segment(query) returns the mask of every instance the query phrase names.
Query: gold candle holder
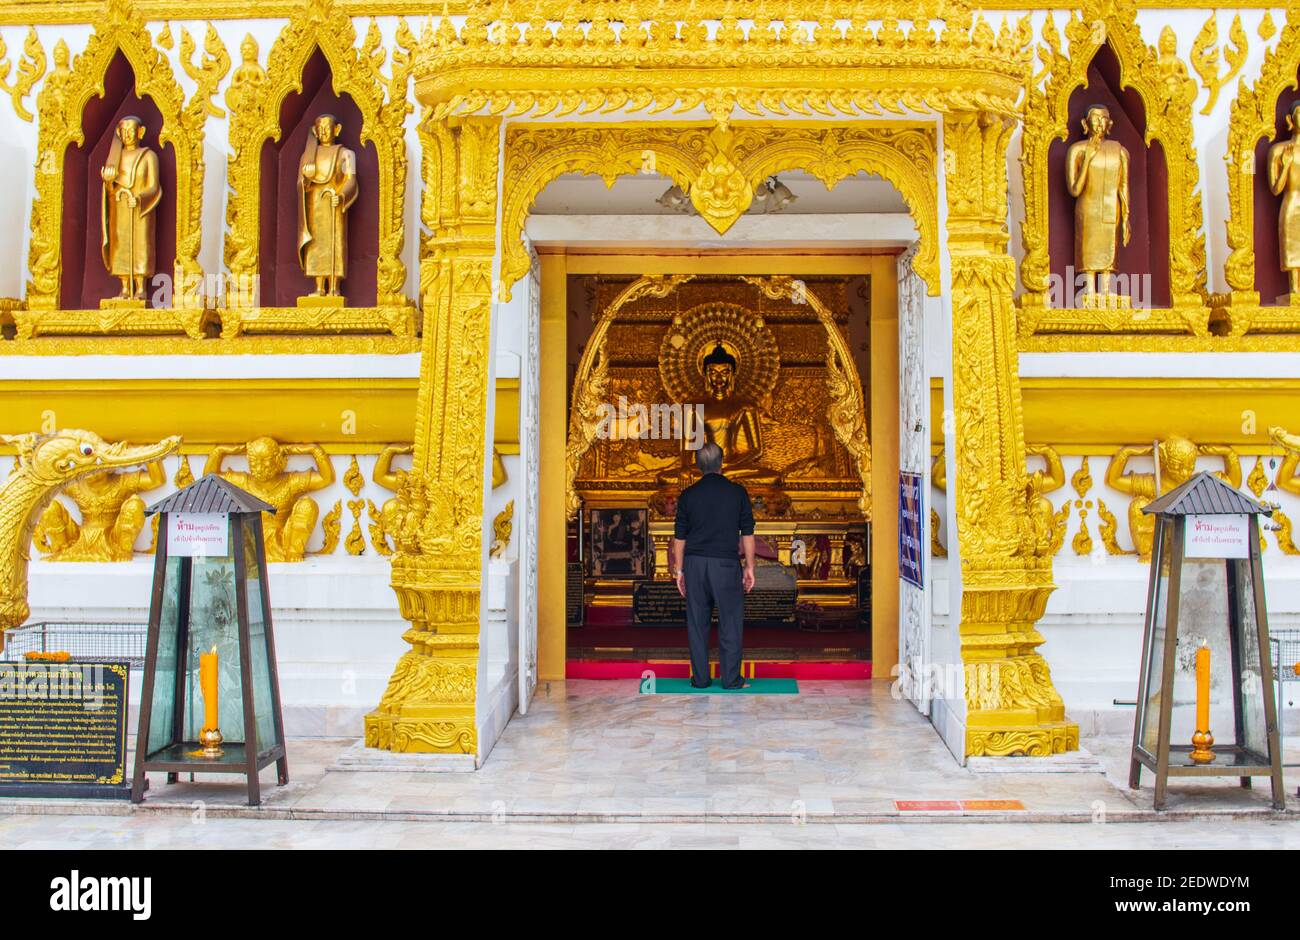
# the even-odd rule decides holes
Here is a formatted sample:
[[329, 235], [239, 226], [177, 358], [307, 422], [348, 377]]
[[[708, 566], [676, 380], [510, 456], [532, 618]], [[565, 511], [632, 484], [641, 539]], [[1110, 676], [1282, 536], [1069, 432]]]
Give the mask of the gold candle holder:
[[220, 758], [224, 752], [221, 746], [223, 742], [223, 736], [218, 728], [204, 728], [199, 734], [199, 742], [202, 746], [199, 753], [204, 757], [210, 759]]

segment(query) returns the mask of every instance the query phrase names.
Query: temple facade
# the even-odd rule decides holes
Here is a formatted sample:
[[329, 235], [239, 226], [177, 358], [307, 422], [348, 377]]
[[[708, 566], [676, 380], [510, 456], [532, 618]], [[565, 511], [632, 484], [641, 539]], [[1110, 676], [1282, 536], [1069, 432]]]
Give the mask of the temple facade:
[[[0, 621], [12, 650], [30, 624], [142, 624], [149, 605], [155, 532], [144, 508], [206, 473], [218, 474], [276, 507], [264, 523], [287, 733], [363, 739], [368, 749], [478, 766], [541, 683], [683, 674], [685, 637], [668, 568], [672, 513], [700, 440], [723, 444], [726, 473], [751, 490], [760, 545], [759, 585], [747, 607], [747, 675], [807, 675], [889, 683], [928, 718], [955, 758], [1067, 753], [1083, 734], [1131, 728], [1154, 523], [1142, 507], [1203, 469], [1275, 507], [1261, 535], [1272, 626], [1300, 621], [1300, 279], [1300, 8], [1093, 0], [1078, 4], [834, 2], [419, 3], [414, 0], [270, 0], [254, 7], [217, 0], [0, 1], [0, 166], [0, 215], [0, 464], [18, 484], [1, 490]], [[63, 480], [61, 448], [106, 469]]]

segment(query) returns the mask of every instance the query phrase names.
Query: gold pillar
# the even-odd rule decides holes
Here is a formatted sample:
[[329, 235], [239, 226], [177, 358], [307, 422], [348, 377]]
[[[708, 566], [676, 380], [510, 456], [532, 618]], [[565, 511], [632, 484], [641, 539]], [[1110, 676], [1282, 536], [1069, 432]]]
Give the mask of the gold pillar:
[[895, 255], [879, 255], [871, 257], [870, 306], [870, 401], [872, 477], [872, 675], [889, 682], [892, 668], [898, 663], [899, 610], [897, 493], [899, 464], [899, 356], [897, 271]]
[[365, 722], [366, 746], [397, 751], [476, 753], [477, 747], [475, 715], [481, 577], [491, 313], [500, 148], [500, 119], [473, 117], [433, 121], [426, 117], [420, 127], [425, 188], [422, 219], [430, 234], [422, 247], [421, 278], [424, 318], [412, 472], [398, 498], [402, 508], [391, 578], [403, 617], [412, 623], [404, 638], [413, 648], [400, 658], [381, 701]]
[[539, 546], [538, 569], [538, 679], [543, 682], [563, 682], [566, 672], [566, 484], [565, 455], [567, 435], [567, 284], [566, 259], [563, 254], [542, 254], [541, 258], [540, 429], [539, 534], [545, 541]]
[[947, 230], [950, 254], [956, 479], [948, 486], [955, 501], [962, 574], [960, 637], [965, 680], [967, 755], [1050, 754], [1078, 748], [1078, 726], [1065, 720], [1063, 703], [1053, 686], [1047, 664], [1036, 650], [1045, 640], [1035, 628], [1053, 588], [1050, 555], [1037, 555], [1027, 516], [1025, 454], [1013, 302], [1015, 264], [1008, 253], [1006, 153], [1013, 123], [984, 113], [958, 113], [945, 117], [944, 163], [948, 212]]

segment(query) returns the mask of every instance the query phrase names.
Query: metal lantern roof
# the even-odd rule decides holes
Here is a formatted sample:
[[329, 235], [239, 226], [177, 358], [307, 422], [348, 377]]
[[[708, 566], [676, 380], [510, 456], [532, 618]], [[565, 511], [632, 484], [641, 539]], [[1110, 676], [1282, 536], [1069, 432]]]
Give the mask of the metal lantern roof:
[[146, 514], [163, 513], [185, 513], [228, 514], [266, 512], [275, 512], [274, 507], [215, 474], [208, 474], [188, 486], [154, 504], [146, 510]]
[[1271, 514], [1272, 510], [1237, 490], [1210, 472], [1202, 471], [1170, 492], [1154, 500], [1142, 509], [1144, 513], [1171, 516], [1200, 515]]

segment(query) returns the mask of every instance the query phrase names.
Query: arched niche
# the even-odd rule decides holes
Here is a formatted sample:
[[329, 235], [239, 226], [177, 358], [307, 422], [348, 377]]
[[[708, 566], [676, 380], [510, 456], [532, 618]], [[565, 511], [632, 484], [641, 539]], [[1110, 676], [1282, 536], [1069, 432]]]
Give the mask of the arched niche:
[[1300, 100], [1300, 70], [1298, 68], [1292, 85], [1276, 95], [1274, 103], [1274, 132], [1271, 138], [1262, 138], [1256, 142], [1252, 194], [1255, 262], [1254, 271], [1254, 287], [1258, 294], [1260, 307], [1278, 306], [1278, 298], [1289, 293], [1288, 276], [1280, 268], [1280, 246], [1278, 225], [1282, 199], [1272, 193], [1269, 181], [1268, 164], [1269, 149], [1276, 143], [1290, 139], [1293, 133], [1287, 126], [1287, 115], [1292, 105]]
[[[100, 172], [104, 165], [119, 121], [128, 114], [141, 118], [147, 130], [143, 143], [158, 153], [162, 196], [156, 211], [155, 236], [156, 274], [172, 276], [176, 255], [176, 152], [172, 144], [159, 145], [159, 134], [165, 121], [153, 97], [137, 93], [135, 74], [126, 56], [118, 49], [108, 66], [103, 79], [103, 95], [89, 99], [81, 116], [82, 144], [67, 147], [63, 162], [64, 199], [62, 209], [60, 306], [67, 310], [98, 309], [101, 300], [117, 296], [122, 285], [103, 265], [101, 247], [103, 233], [101, 205], [103, 183]], [[158, 292], [150, 283], [145, 289], [151, 307]]]
[[1128, 289], [1136, 305], [1140, 297], [1149, 306], [1166, 307], [1170, 306], [1168, 174], [1164, 151], [1158, 140], [1146, 145], [1147, 125], [1146, 109], [1139, 93], [1133, 87], [1124, 87], [1119, 61], [1109, 43], [1103, 43], [1092, 57], [1086, 72], [1086, 84], [1078, 86], [1069, 97], [1067, 123], [1069, 138], [1054, 141], [1048, 149], [1048, 244], [1052, 275], [1065, 285], [1067, 298], [1073, 298], [1078, 289], [1073, 277], [1075, 261], [1075, 200], [1069, 193], [1066, 175], [1066, 156], [1070, 146], [1085, 138], [1081, 123], [1090, 105], [1106, 105], [1114, 122], [1109, 136], [1125, 147], [1129, 154], [1129, 194], [1131, 237], [1128, 245], [1117, 244], [1116, 273], [1129, 277]]
[[301, 90], [286, 94], [279, 111], [280, 140], [268, 139], [262, 145], [260, 160], [259, 264], [261, 305], [268, 307], [293, 307], [298, 299], [314, 290], [314, 282], [303, 274], [298, 259], [297, 183], [300, 160], [316, 118], [325, 113], [333, 114], [343, 124], [339, 142], [356, 154], [359, 186], [357, 199], [347, 212], [347, 275], [340, 286], [348, 307], [374, 307], [377, 303], [377, 262], [379, 251], [380, 181], [378, 152], [372, 142], [361, 143], [362, 113], [350, 93], [334, 91], [334, 77], [324, 53], [317, 46], [308, 59], [301, 74]]

